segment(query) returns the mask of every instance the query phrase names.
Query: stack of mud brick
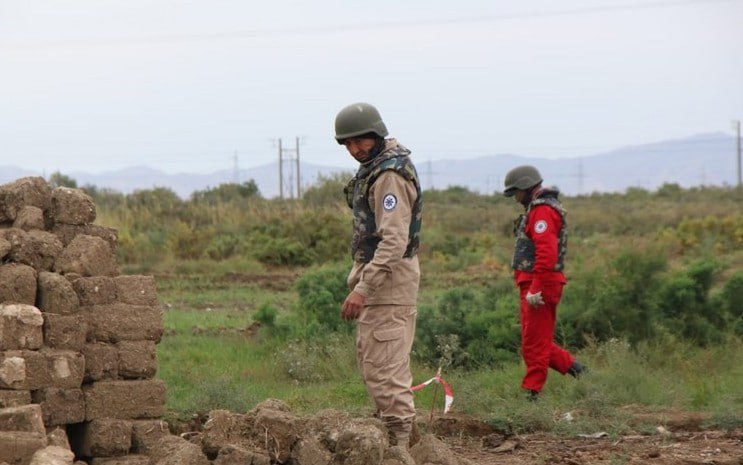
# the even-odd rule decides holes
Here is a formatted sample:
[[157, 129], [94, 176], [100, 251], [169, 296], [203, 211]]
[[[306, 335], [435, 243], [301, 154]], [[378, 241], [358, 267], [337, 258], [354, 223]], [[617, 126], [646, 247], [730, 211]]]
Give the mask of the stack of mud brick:
[[162, 434], [166, 387], [162, 381], [153, 379], [156, 371], [156, 345], [164, 330], [153, 277], [119, 275], [116, 261], [117, 231], [94, 224], [96, 210], [92, 199], [81, 190], [61, 187], [51, 188], [42, 177], [28, 177], [0, 186], [0, 378], [0, 463], [27, 465], [89, 463], [95, 465], [138, 465], [150, 463], [142, 450], [149, 434]]

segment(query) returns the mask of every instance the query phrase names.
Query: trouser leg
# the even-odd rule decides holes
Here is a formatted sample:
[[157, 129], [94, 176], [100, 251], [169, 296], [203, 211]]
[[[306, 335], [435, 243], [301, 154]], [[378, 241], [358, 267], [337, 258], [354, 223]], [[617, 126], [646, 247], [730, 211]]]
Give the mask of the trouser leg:
[[538, 392], [542, 390], [547, 378], [548, 368], [552, 368], [564, 374], [572, 364], [573, 358], [568, 352], [553, 341], [556, 316], [556, 309], [562, 294], [562, 284], [547, 285], [543, 290], [544, 305], [533, 307], [526, 302], [525, 297], [529, 287], [527, 282], [520, 286], [521, 304], [520, 308], [521, 326], [521, 346], [522, 354], [526, 367], [526, 373], [522, 381], [522, 388]]
[[365, 307], [357, 323], [357, 359], [367, 390], [374, 402], [379, 416], [385, 423], [397, 442], [407, 442], [415, 415], [415, 410], [411, 388], [412, 376], [410, 369], [410, 353], [414, 337], [416, 318], [416, 306], [380, 306]]

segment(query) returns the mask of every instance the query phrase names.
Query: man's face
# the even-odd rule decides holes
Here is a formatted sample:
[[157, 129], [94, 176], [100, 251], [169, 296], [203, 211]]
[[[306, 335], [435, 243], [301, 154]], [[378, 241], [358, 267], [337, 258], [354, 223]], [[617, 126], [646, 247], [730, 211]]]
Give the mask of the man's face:
[[375, 139], [369, 138], [352, 137], [344, 140], [344, 144], [349, 153], [359, 162], [362, 163], [368, 160], [371, 152], [375, 145]]
[[514, 198], [517, 203], [522, 204], [527, 194], [526, 190], [516, 189], [514, 194]]

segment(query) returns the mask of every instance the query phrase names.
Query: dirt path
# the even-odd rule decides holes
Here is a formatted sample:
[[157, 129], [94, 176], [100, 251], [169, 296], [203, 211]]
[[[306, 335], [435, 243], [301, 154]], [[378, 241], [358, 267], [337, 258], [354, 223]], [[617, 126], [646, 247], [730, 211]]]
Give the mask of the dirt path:
[[588, 464], [635, 464], [680, 465], [708, 464], [723, 465], [743, 465], [743, 429], [733, 432], [705, 431], [646, 436], [642, 435], [625, 436], [618, 438], [576, 438], [564, 439], [542, 434], [526, 435], [508, 438], [489, 436], [481, 438], [446, 438], [445, 441], [458, 456], [466, 458], [479, 465], [514, 465], [559, 464], [579, 465]]
[[466, 458], [479, 465], [510, 465], [565, 464], [572, 465], [605, 464], [617, 465], [622, 464], [684, 465], [705, 464], [728, 465], [743, 465], [743, 427], [730, 431], [707, 430], [703, 425], [709, 421], [709, 414], [668, 410], [650, 412], [646, 408], [630, 405], [621, 409], [629, 415], [629, 423], [640, 427], [638, 431], [651, 431], [647, 434], [631, 433], [617, 437], [602, 432], [572, 437], [562, 437], [547, 433], [512, 435], [501, 434], [477, 417], [456, 413], [436, 416], [433, 423], [419, 419], [419, 424], [430, 424], [430, 431], [445, 442], [457, 456]]

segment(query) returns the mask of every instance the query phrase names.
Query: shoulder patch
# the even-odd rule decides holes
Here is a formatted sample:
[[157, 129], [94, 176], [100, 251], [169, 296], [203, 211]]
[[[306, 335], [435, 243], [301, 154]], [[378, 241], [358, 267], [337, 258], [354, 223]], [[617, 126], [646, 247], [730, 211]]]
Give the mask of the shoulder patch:
[[547, 231], [548, 227], [548, 223], [544, 220], [540, 220], [535, 223], [534, 228], [535, 233], [540, 234], [541, 234]]
[[397, 199], [395, 195], [391, 193], [389, 193], [384, 196], [383, 201], [383, 207], [385, 211], [390, 211], [394, 210], [397, 204]]

